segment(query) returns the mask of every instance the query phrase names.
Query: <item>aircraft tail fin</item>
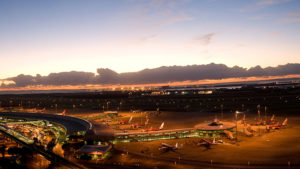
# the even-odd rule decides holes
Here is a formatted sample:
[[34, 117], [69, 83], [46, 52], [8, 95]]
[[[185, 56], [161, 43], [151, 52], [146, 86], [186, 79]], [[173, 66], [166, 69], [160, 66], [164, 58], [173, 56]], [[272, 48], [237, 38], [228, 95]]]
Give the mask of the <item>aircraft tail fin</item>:
[[271, 122], [275, 120], [275, 115], [273, 114], [270, 120]]
[[128, 123], [132, 123], [131, 122], [133, 118], [133, 117], [132, 115], [128, 121]]
[[159, 128], [159, 130], [162, 130], [164, 126], [164, 121]]
[[234, 139], [233, 134], [233, 133], [227, 130], [224, 131], [224, 132], [229, 139], [232, 140]]
[[283, 121], [282, 126], [286, 126], [287, 124], [288, 118], [287, 118]]
[[147, 119], [146, 118], [145, 125], [148, 125], [149, 121], [149, 119]]
[[244, 133], [248, 136], [253, 136], [253, 134], [246, 129], [248, 128], [244, 128]]
[[67, 115], [66, 114], [66, 109], [64, 109], [64, 111], [62, 113], [63, 116]]

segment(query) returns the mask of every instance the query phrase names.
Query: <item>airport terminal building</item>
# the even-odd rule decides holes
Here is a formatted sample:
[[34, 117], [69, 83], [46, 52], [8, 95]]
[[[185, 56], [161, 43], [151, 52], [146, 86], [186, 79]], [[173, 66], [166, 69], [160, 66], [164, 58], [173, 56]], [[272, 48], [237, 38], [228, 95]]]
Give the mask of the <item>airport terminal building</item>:
[[115, 140], [114, 138], [113, 143], [122, 142], [126, 142], [145, 141], [149, 141], [165, 139], [189, 138], [191, 137], [210, 138], [219, 138], [223, 136], [224, 136], [224, 131], [228, 131], [233, 132], [233, 130], [235, 126], [235, 124], [230, 122], [213, 122], [211, 123], [204, 123], [198, 124], [193, 128], [174, 129], [168, 130], [151, 131], [147, 132], [136, 132], [120, 133], [116, 133], [114, 134]]

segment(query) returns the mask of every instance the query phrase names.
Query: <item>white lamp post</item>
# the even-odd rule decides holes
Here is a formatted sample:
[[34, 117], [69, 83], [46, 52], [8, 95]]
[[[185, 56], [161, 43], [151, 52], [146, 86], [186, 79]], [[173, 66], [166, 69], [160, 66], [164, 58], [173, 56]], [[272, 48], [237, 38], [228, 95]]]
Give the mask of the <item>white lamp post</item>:
[[238, 127], [237, 120], [238, 114], [241, 112], [237, 111], [235, 113], [236, 127], [236, 144], [238, 141]]

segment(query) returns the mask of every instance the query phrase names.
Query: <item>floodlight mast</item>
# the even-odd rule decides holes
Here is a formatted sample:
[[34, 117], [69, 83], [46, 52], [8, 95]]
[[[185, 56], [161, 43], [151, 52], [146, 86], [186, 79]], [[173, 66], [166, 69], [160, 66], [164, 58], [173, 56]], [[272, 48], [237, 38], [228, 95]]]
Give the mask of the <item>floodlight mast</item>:
[[241, 112], [237, 111], [235, 113], [236, 129], [236, 144], [238, 141], [238, 126], [237, 122], [238, 114]]

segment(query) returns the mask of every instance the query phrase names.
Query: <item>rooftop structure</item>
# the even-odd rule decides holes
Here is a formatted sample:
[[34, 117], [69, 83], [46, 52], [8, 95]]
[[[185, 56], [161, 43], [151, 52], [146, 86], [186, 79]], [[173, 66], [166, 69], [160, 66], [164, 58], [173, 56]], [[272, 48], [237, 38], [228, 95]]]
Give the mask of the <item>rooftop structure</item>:
[[78, 152], [78, 153], [91, 154], [102, 155], [109, 151], [111, 149], [111, 145], [85, 145], [79, 149]]
[[84, 145], [84, 146], [80, 148], [77, 152], [77, 158], [81, 158], [83, 156], [89, 156], [90, 158], [95, 160], [102, 159], [105, 157], [112, 147], [111, 145]]
[[194, 128], [186, 128], [178, 129], [160, 130], [156, 131], [140, 132], [142, 131], [136, 132], [135, 132], [114, 133], [115, 138], [114, 142], [122, 142], [143, 141], [148, 141], [164, 139], [169, 139], [184, 138], [193, 137], [212, 138], [216, 138], [221, 137], [225, 130], [226, 131], [232, 131], [235, 126], [235, 124], [231, 122], [220, 122], [216, 120], [214, 122], [197, 124]]
[[203, 123], [195, 125], [195, 127], [194, 128], [198, 130], [209, 131], [227, 130], [229, 130], [235, 127], [235, 123], [229, 122], [215, 122], [215, 121], [211, 123]]

